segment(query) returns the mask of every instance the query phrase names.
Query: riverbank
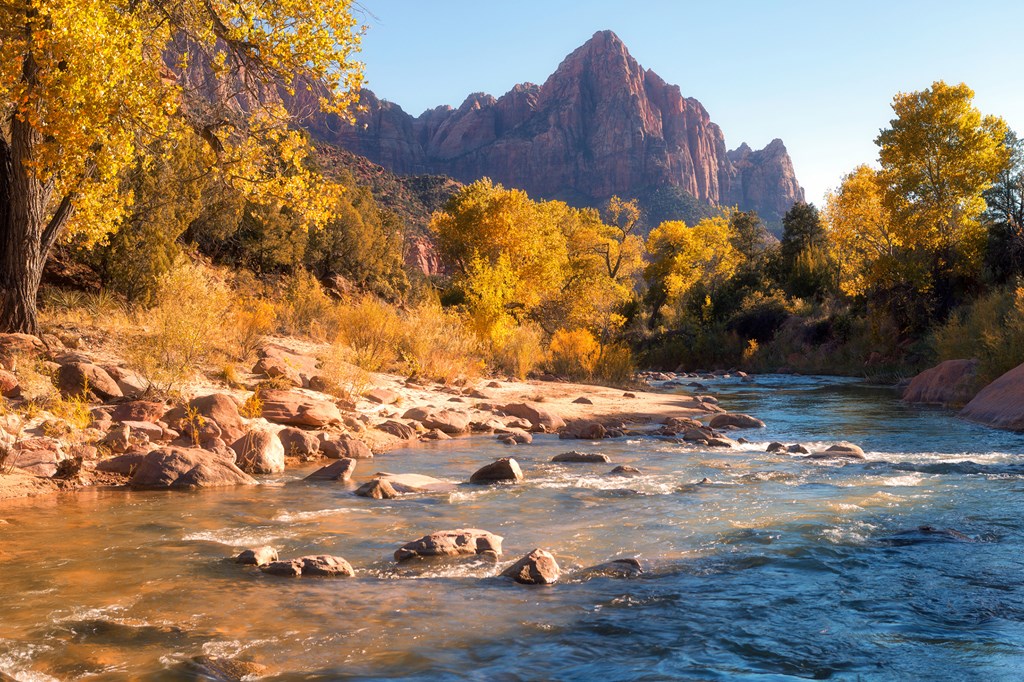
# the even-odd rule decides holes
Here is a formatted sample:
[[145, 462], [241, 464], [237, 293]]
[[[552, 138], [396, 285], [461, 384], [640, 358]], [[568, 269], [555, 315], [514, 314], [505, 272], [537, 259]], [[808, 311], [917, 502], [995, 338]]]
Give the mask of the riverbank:
[[[67, 492], [103, 486], [129, 487], [139, 465], [149, 453], [176, 448], [229, 457], [247, 474], [272, 474], [313, 460], [367, 457], [410, 445], [472, 435], [489, 435], [513, 446], [530, 443], [532, 434], [558, 432], [565, 438], [596, 440], [657, 428], [673, 419], [699, 419], [723, 412], [714, 398], [640, 389], [629, 390], [576, 383], [484, 377], [445, 385], [389, 374], [361, 372], [359, 388], [339, 392], [330, 379], [340, 373], [320, 361], [321, 346], [288, 338], [268, 339], [251, 371], [235, 377], [231, 383], [203, 380], [191, 382], [178, 400], [157, 399], [135, 371], [103, 345], [84, 349], [49, 348], [35, 338], [9, 334], [0, 339], [0, 357], [10, 358], [14, 387], [4, 405], [2, 439], [7, 456], [0, 470], [0, 500]], [[40, 378], [39, 368], [49, 375], [60, 394], [45, 408], [21, 395], [19, 383]], [[669, 374], [658, 378], [684, 381], [686, 377]], [[216, 484], [206, 479], [191, 487]]]

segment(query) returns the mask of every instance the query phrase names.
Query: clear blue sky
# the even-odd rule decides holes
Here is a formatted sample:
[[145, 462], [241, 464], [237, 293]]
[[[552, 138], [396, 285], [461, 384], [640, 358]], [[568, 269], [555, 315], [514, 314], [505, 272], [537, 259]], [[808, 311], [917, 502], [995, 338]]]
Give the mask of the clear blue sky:
[[361, 0], [362, 20], [369, 26], [362, 52], [369, 89], [414, 115], [439, 104], [459, 105], [469, 93], [482, 91], [499, 96], [521, 81], [542, 83], [563, 58], [598, 30], [610, 29], [617, 33], [640, 64], [681, 87], [683, 95], [698, 98], [723, 130], [730, 150], [745, 141], [758, 149], [777, 136], [785, 141], [809, 201], [820, 204], [825, 191], [858, 163], [876, 161], [875, 137], [891, 118], [890, 102], [895, 92], [925, 89], [934, 81], [965, 82], [976, 91], [975, 103], [983, 112], [1002, 115], [1017, 132], [1024, 134], [1024, 0], [976, 2], [924, 1], [788, 2], [764, 0], [722, 0], [718, 2], [513, 0]]

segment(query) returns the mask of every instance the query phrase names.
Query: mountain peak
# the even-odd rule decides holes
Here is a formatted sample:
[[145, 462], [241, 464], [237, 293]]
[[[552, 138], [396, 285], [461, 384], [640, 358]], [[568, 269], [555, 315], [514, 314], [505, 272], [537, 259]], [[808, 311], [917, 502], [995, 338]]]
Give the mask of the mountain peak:
[[470, 94], [459, 108], [433, 109], [415, 118], [396, 108], [386, 109], [366, 90], [355, 127], [322, 132], [326, 125], [312, 131], [398, 173], [438, 173], [468, 182], [487, 175], [503, 185], [527, 190], [533, 197], [565, 200], [578, 205], [598, 206], [613, 195], [634, 197], [662, 187], [676, 187], [711, 205], [738, 205], [745, 210], [757, 210], [767, 222], [775, 222], [802, 193], [781, 140], [755, 152], [745, 145], [731, 153], [726, 150], [723, 133], [697, 99], [684, 97], [678, 86], [667, 83], [653, 71], [641, 67], [614, 32], [603, 29], [566, 57], [542, 86], [519, 84], [497, 99], [482, 93]]

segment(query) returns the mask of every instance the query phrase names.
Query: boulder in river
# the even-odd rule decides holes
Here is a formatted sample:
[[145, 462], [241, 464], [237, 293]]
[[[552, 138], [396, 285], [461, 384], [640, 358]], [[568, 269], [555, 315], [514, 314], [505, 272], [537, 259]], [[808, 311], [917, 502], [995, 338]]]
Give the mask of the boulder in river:
[[470, 483], [483, 483], [483, 484], [500, 482], [517, 483], [524, 480], [524, 476], [518, 463], [515, 459], [506, 457], [484, 466], [472, 474], [470, 478]]
[[721, 413], [714, 416], [709, 420], [708, 424], [711, 428], [718, 429], [729, 427], [741, 429], [754, 428], [765, 428], [765, 423], [759, 419], [743, 414]]
[[397, 494], [432, 493], [450, 492], [456, 488], [456, 484], [429, 476], [417, 474], [403, 474], [377, 473], [373, 479], [386, 481]]
[[356, 460], [349, 458], [342, 458], [326, 466], [320, 468], [307, 476], [305, 480], [328, 480], [333, 481], [346, 482], [350, 480], [356, 468]]
[[955, 405], [964, 405], [972, 399], [977, 392], [977, 375], [979, 359], [956, 359], [945, 361], [915, 376], [901, 397], [906, 403], [933, 404], [946, 406]]
[[831, 446], [822, 451], [817, 451], [806, 456], [809, 458], [818, 459], [837, 458], [860, 459], [865, 459], [865, 454], [862, 448], [854, 444], [843, 442]]
[[626, 476], [633, 476], [640, 475], [641, 473], [640, 469], [629, 465], [619, 465], [612, 469], [607, 475]]
[[230, 457], [223, 454], [195, 448], [165, 447], [148, 453], [135, 470], [130, 481], [130, 485], [137, 488], [157, 488], [186, 489], [240, 485], [256, 485], [257, 481], [237, 467]]
[[597, 453], [587, 453], [576, 451], [570, 451], [554, 456], [550, 461], [557, 463], [608, 463], [612, 460], [606, 455]]
[[963, 418], [992, 427], [1016, 431], [1024, 431], [1024, 363], [1005, 373], [982, 389], [964, 408], [959, 414]]
[[576, 420], [568, 424], [561, 431], [559, 435], [561, 439], [600, 440], [607, 436], [607, 430], [603, 424], [597, 421], [591, 420]]
[[264, 428], [258, 428], [250, 431], [233, 443], [231, 447], [236, 454], [236, 463], [240, 469], [248, 473], [257, 474], [274, 474], [283, 472], [285, 468], [285, 450], [276, 433]]
[[537, 585], [547, 585], [555, 583], [560, 577], [561, 570], [553, 555], [548, 551], [541, 549], [535, 549], [503, 571], [502, 576], [511, 578], [520, 584]]
[[271, 546], [265, 545], [244, 550], [236, 556], [235, 562], [240, 564], [261, 566], [278, 560], [278, 551]]
[[373, 454], [368, 445], [359, 439], [348, 437], [343, 437], [336, 439], [331, 439], [325, 434], [320, 434], [318, 439], [320, 451], [324, 456], [333, 459], [347, 458], [352, 459], [373, 459]]
[[185, 666], [188, 670], [189, 679], [196, 679], [213, 680], [217, 682], [239, 682], [265, 676], [268, 670], [267, 666], [255, 662], [209, 655], [199, 655], [190, 659]]
[[408, 424], [393, 420], [388, 420], [376, 426], [377, 429], [390, 434], [402, 440], [410, 440], [416, 437], [416, 429]]
[[787, 446], [780, 442], [772, 442], [767, 445], [766, 452], [771, 453], [781, 453], [787, 451]]
[[386, 479], [375, 479], [361, 485], [354, 493], [357, 495], [374, 499], [395, 499], [401, 495], [390, 485]]
[[481, 529], [458, 529], [434, 532], [404, 545], [394, 553], [396, 561], [401, 562], [420, 557], [473, 555], [489, 553], [495, 556], [501, 556], [502, 537]]

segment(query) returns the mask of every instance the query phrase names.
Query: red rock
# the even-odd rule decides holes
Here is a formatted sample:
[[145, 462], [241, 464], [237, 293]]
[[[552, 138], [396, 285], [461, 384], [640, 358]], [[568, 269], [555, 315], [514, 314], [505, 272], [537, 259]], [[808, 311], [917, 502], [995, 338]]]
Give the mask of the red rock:
[[130, 481], [131, 486], [141, 488], [159, 488], [186, 489], [240, 485], [254, 485], [258, 483], [232, 463], [233, 453], [227, 455], [194, 448], [167, 447], [148, 453], [136, 468]]
[[236, 463], [239, 468], [247, 473], [254, 474], [271, 474], [280, 473], [285, 470], [285, 452], [284, 447], [277, 434], [265, 428], [257, 428], [250, 431], [232, 443], [231, 448], [236, 453]]
[[230, 396], [223, 394], [213, 394], [205, 396], [197, 397], [190, 401], [189, 405], [201, 415], [215, 423], [220, 429], [223, 439], [227, 442], [234, 442], [245, 434], [246, 428], [239, 413], [237, 404]]
[[9, 398], [17, 398], [20, 394], [20, 384], [16, 375], [8, 371], [0, 369], [0, 395]]
[[924, 371], [913, 378], [903, 395], [903, 401], [911, 403], [947, 405], [963, 405], [969, 402], [977, 392], [977, 372], [979, 361], [975, 359], [959, 359], [945, 361], [934, 367]]
[[553, 432], [565, 426], [565, 422], [558, 415], [536, 403], [514, 403], [505, 405], [501, 409], [506, 414], [528, 420], [534, 430], [538, 430], [542, 427], [549, 432]]
[[408, 543], [395, 552], [395, 560], [401, 562], [417, 557], [438, 556], [453, 556], [489, 553], [500, 556], [501, 552], [502, 537], [481, 529], [460, 529], [435, 532]]
[[263, 405], [262, 416], [271, 422], [296, 426], [324, 427], [330, 424], [342, 424], [342, 416], [335, 404], [331, 402], [314, 398], [298, 392], [279, 390], [269, 390], [262, 393]]
[[156, 422], [160, 420], [167, 411], [168, 408], [162, 403], [154, 401], [143, 401], [139, 400], [120, 404], [116, 406], [110, 414], [110, 418], [115, 421], [135, 421]]
[[536, 549], [505, 570], [501, 575], [511, 578], [520, 584], [537, 585], [546, 585], [555, 583], [560, 576], [561, 571], [554, 557], [550, 552], [540, 549]]
[[1007, 372], [985, 387], [969, 402], [959, 414], [963, 418], [997, 428], [1024, 432], [1024, 363]]
[[57, 373], [56, 381], [59, 389], [65, 396], [81, 395], [87, 387], [90, 394], [105, 400], [123, 396], [121, 389], [110, 375], [99, 366], [84, 362], [74, 362], [62, 365]]
[[338, 126], [333, 119], [315, 116], [306, 124], [321, 138], [365, 156], [398, 174], [438, 173], [469, 182], [485, 176], [509, 186], [525, 189], [533, 198], [572, 198], [595, 206], [613, 195], [634, 196], [651, 187], [674, 187], [707, 203], [721, 205], [738, 204], [742, 210], [755, 210], [768, 222], [778, 222], [789, 207], [804, 197], [783, 144], [777, 139], [757, 153], [745, 145], [727, 153], [723, 133], [696, 99], [683, 97], [679, 88], [640, 66], [613, 32], [601, 31], [567, 57], [542, 86], [522, 83], [498, 99], [482, 93], [471, 94], [458, 108], [436, 107], [415, 118], [363, 88], [354, 126]]

